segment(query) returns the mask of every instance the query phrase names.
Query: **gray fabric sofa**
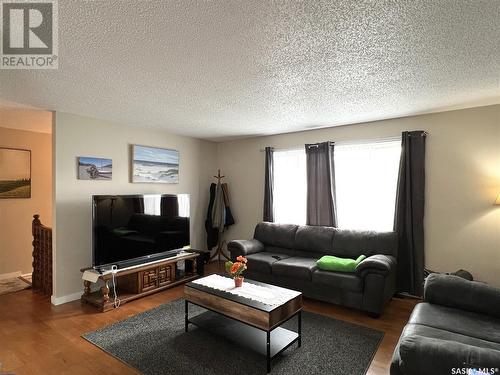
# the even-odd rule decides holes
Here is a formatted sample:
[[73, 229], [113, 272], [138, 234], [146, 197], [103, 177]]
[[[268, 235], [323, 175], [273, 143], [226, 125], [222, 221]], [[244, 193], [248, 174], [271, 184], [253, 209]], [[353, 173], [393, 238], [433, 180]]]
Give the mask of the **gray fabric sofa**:
[[[253, 240], [233, 240], [227, 244], [233, 261], [239, 254], [248, 258], [248, 268], [244, 277], [302, 291], [305, 296], [363, 310], [374, 316], [380, 315], [384, 305], [395, 294], [396, 272], [397, 237], [396, 232], [373, 232], [342, 230], [330, 227], [288, 225], [263, 222], [256, 226]], [[367, 255], [366, 259], [359, 263], [355, 273], [347, 273], [324, 271], [317, 268], [316, 262], [323, 254], [356, 259], [360, 255]]]
[[453, 275], [432, 274], [426, 279], [424, 294], [424, 302], [417, 305], [404, 329], [394, 353], [390, 371], [391, 375], [473, 374], [477, 373], [466, 369], [486, 369], [487, 374], [500, 374], [500, 324], [500, 290], [482, 283], [470, 281]]

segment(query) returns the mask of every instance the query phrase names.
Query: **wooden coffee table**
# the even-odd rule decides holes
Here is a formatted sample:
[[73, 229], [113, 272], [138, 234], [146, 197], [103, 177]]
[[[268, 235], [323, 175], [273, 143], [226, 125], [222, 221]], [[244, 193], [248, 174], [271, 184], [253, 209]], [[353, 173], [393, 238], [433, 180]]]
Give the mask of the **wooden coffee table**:
[[[186, 284], [184, 289], [185, 305], [185, 331], [187, 332], [190, 323], [236, 342], [235, 332], [239, 333], [237, 343], [244, 345], [266, 356], [267, 372], [271, 372], [271, 360], [293, 344], [297, 342], [299, 348], [301, 344], [301, 327], [302, 293], [260, 282], [245, 279], [244, 283], [250, 283], [272, 289], [278, 292], [287, 292], [282, 294], [288, 294], [290, 298], [278, 305], [269, 305], [224, 291], [212, 288], [192, 282]], [[279, 326], [284, 323], [297, 315], [298, 328], [296, 333]], [[194, 317], [189, 318], [189, 302], [209, 310]]]

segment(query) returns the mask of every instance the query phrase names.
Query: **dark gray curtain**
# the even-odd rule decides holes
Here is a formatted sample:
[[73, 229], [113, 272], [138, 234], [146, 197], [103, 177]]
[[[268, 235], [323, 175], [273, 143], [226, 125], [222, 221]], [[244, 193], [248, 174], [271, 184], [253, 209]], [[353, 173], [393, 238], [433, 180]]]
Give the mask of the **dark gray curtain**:
[[317, 144], [305, 144], [306, 156], [307, 180], [307, 215], [306, 219], [308, 225], [328, 226], [337, 227], [337, 220], [335, 200], [335, 184], [334, 161], [334, 146], [332, 142], [324, 142]]
[[179, 215], [179, 206], [177, 197], [173, 196], [171, 197], [162, 197], [161, 200], [160, 207], [161, 215], [175, 217]]
[[423, 223], [424, 217], [425, 165], [425, 149], [426, 133], [422, 131], [402, 132], [402, 151], [399, 171], [394, 228], [398, 235], [399, 242], [398, 261], [398, 291], [405, 292], [418, 296], [423, 296], [424, 266], [424, 227]]
[[274, 222], [273, 199], [273, 153], [274, 151], [272, 147], [265, 147], [265, 185], [264, 196], [263, 221]]

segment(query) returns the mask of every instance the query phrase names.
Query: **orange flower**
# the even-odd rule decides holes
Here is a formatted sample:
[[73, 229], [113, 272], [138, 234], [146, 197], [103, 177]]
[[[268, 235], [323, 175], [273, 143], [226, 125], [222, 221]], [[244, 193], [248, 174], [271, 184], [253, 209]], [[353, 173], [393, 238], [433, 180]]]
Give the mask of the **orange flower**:
[[236, 262], [232, 265], [231, 269], [231, 273], [233, 274], [237, 272], [242, 264], [243, 263], [237, 262]]
[[245, 264], [247, 263], [247, 259], [246, 258], [242, 256], [238, 256], [237, 259], [237, 261]]

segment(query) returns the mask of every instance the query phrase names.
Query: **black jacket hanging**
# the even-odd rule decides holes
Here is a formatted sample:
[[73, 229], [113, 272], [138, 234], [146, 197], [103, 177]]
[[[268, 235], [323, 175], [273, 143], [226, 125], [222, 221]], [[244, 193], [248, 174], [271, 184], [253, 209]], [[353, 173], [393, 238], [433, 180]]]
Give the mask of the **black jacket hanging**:
[[205, 224], [205, 228], [207, 233], [207, 247], [209, 250], [216, 246], [218, 242], [218, 238], [219, 234], [217, 228], [213, 228], [212, 223], [212, 212], [215, 199], [216, 186], [215, 182], [210, 185], [210, 197]]
[[226, 228], [235, 223], [235, 221], [231, 211], [230, 206], [229, 192], [227, 183], [223, 183], [222, 186], [223, 196], [225, 207], [225, 220], [224, 224], [225, 228]]

